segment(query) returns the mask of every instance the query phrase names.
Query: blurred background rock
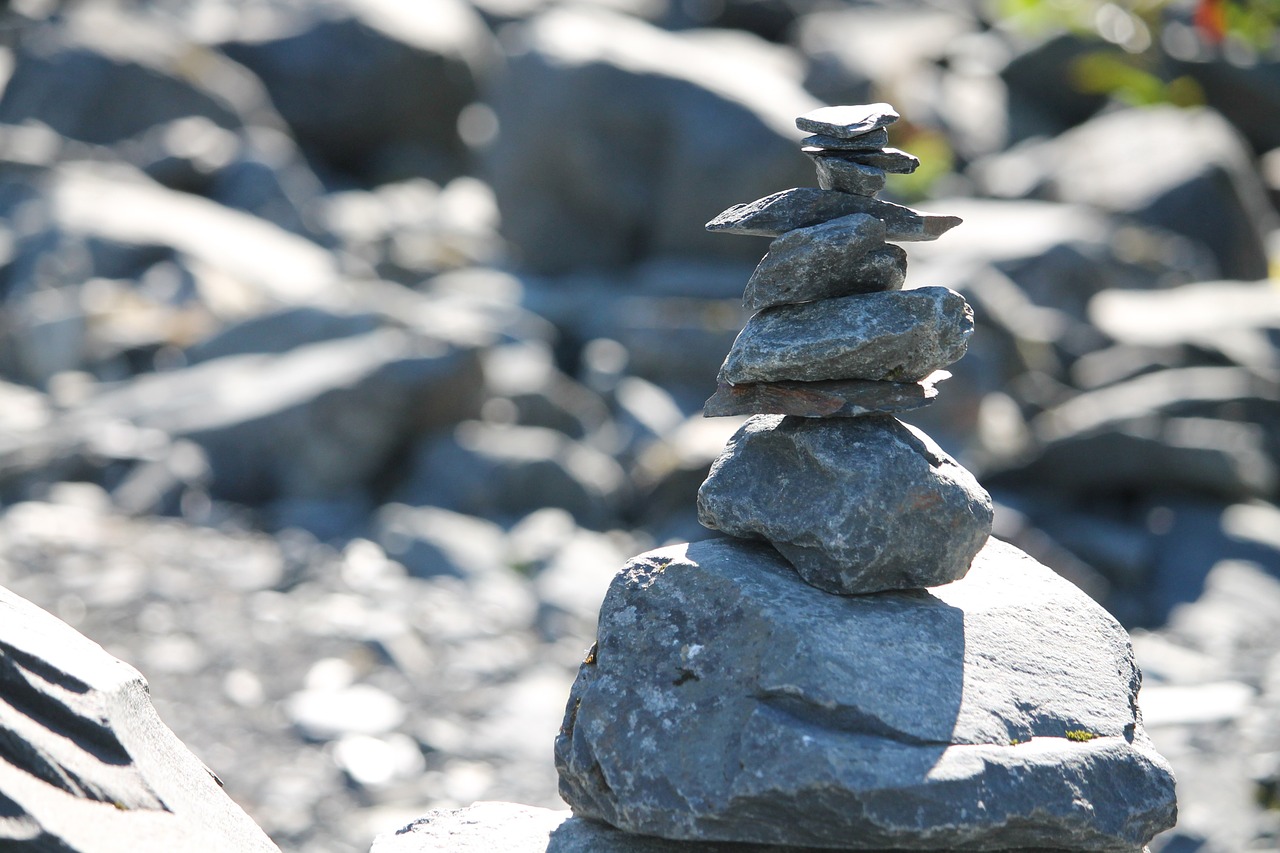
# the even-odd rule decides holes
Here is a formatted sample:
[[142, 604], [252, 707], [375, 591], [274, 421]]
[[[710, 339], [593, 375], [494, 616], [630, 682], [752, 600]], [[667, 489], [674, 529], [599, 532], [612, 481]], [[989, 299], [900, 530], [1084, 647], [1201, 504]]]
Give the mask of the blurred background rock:
[[427, 809], [491, 798], [558, 806], [549, 749], [604, 588], [625, 557], [659, 543], [710, 536], [695, 520], [693, 493], [738, 421], [699, 417], [719, 363], [744, 319], [739, 295], [767, 240], [707, 235], [701, 225], [727, 206], [814, 180], [792, 118], [822, 103], [892, 101], [903, 114], [892, 143], [922, 157], [925, 167], [889, 186], [895, 199], [966, 219], [939, 243], [911, 245], [912, 285], [951, 285], [974, 304], [980, 331], [935, 405], [911, 416], [988, 485], [998, 504], [996, 531], [1086, 589], [1135, 633], [1148, 729], [1180, 774], [1182, 823], [1155, 846], [1176, 853], [1275, 849], [1280, 828], [1280, 292], [1274, 279], [1280, 252], [1280, 53], [1275, 5], [1257, 0], [914, 0], [423, 0], [10, 0], [0, 19], [0, 579], [144, 671], [163, 717], [286, 851], [351, 851]]

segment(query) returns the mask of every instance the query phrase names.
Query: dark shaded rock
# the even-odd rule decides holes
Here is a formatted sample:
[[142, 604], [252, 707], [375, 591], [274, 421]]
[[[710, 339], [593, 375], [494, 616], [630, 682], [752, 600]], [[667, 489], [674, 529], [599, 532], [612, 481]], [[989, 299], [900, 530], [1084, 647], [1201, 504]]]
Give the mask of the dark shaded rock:
[[757, 266], [748, 282], [743, 299], [744, 307], [754, 311], [774, 305], [803, 302], [885, 289], [875, 277], [862, 278], [863, 268], [884, 263], [885, 253], [879, 254], [873, 263], [862, 259], [882, 245], [887, 231], [882, 221], [866, 214], [852, 214], [815, 225], [786, 232], [771, 243], [769, 251]]
[[919, 167], [920, 161], [913, 155], [895, 148], [885, 148], [881, 150], [833, 152], [826, 149], [805, 146], [802, 151], [812, 157], [822, 155], [828, 158], [836, 158], [881, 169], [886, 172], [898, 174], [908, 174], [913, 172]]
[[721, 380], [734, 384], [787, 380], [810, 381], [837, 379], [862, 379], [904, 382], [916, 381], [964, 356], [973, 328], [973, 312], [959, 294], [946, 288], [928, 287], [911, 290], [867, 293], [795, 305], [778, 306], [752, 316], [735, 341], [721, 369]]
[[555, 748], [562, 794], [580, 816], [600, 819], [629, 831], [674, 838], [819, 845], [843, 850], [912, 845], [917, 849], [993, 849], [1031, 845], [1102, 851], [1135, 850], [1175, 821], [1173, 777], [1142, 729], [1136, 702], [1140, 679], [1124, 629], [1088, 597], [1010, 545], [992, 539], [965, 580], [924, 591], [850, 597], [832, 596], [802, 584], [770, 548], [728, 538], [652, 551], [634, 559], [616, 577], [602, 608], [598, 644], [580, 669]]
[[74, 851], [81, 853], [124, 853], [141, 850], [277, 850], [251, 819], [222, 792], [220, 780], [176, 738], [154, 711], [143, 676], [64, 623], [7, 590], [0, 588], [0, 727], [0, 845], [7, 850]]
[[[848, 295], [852, 293], [899, 290], [905, 280], [907, 265], [907, 254], [901, 247], [886, 243], [850, 261], [844, 271], [845, 275], [833, 291], [810, 289], [815, 280], [805, 276], [776, 280], [763, 284], [754, 277], [749, 281], [743, 297], [743, 307], [752, 312], [779, 305], [805, 302]], [[808, 229], [797, 229], [793, 234]]]
[[[703, 415], [709, 417], [756, 414], [781, 414], [808, 417], [851, 417], [875, 413], [888, 413], [915, 409], [930, 404], [938, 394], [931, 377], [918, 383], [900, 383], [859, 380], [763, 383], [738, 385], [720, 384], [715, 393], [704, 405]], [[946, 378], [944, 371], [939, 378]]]
[[789, 57], [781, 61], [776, 48], [745, 34], [670, 33], [599, 8], [564, 9], [544, 13], [518, 29], [523, 51], [513, 58], [489, 98], [500, 124], [498, 136], [486, 152], [487, 176], [499, 201], [504, 234], [520, 267], [533, 272], [553, 275], [584, 268], [621, 268], [658, 256], [687, 256], [755, 261], [762, 254], [760, 244], [728, 245], [701, 232], [700, 224], [736, 200], [811, 181], [812, 171], [794, 146], [793, 117], [819, 105], [800, 86]]
[[819, 224], [834, 219], [858, 213], [868, 214], [884, 221], [887, 228], [886, 239], [898, 241], [925, 241], [934, 240], [961, 222], [958, 217], [926, 214], [898, 205], [863, 196], [808, 187], [802, 187], [779, 192], [752, 202], [736, 205], [724, 211], [705, 225], [707, 231], [769, 236], [775, 237], [787, 231]]
[[889, 138], [887, 129], [881, 128], [850, 138], [845, 138], [820, 134], [815, 134], [804, 137], [801, 141], [802, 146], [817, 147], [830, 150], [843, 151], [860, 151], [880, 149], [887, 145]]
[[820, 134], [843, 139], [850, 139], [893, 124], [901, 117], [891, 105], [884, 103], [822, 107], [798, 117], [795, 122], [798, 129], [813, 134]]
[[854, 594], [930, 586], [962, 578], [992, 529], [992, 501], [970, 473], [943, 452], [925, 434], [886, 415], [832, 420], [758, 415], [749, 420], [728, 443], [698, 493], [699, 519], [705, 526], [737, 537], [766, 539], [788, 559], [807, 582], [831, 593]]
[[815, 163], [820, 188], [861, 195], [872, 196], [884, 188], [886, 180], [885, 170], [837, 157], [810, 154]]
[[323, 165], [373, 184], [422, 174], [437, 180], [462, 171], [466, 151], [455, 127], [463, 107], [478, 99], [483, 79], [496, 59], [496, 47], [478, 12], [459, 0], [440, 0], [408, 6], [364, 0], [345, 0], [322, 9], [306, 8], [288, 30], [265, 38], [224, 43], [220, 48], [260, 77], [303, 150]]
[[1086, 91], [1075, 84], [1077, 63], [1086, 55], [1097, 51], [1097, 43], [1077, 34], [1061, 34], [1024, 47], [1004, 65], [999, 74], [1007, 89], [1009, 121], [1009, 142], [1014, 143], [1034, 137], [1052, 137], [1088, 120], [1107, 103], [1107, 95]]

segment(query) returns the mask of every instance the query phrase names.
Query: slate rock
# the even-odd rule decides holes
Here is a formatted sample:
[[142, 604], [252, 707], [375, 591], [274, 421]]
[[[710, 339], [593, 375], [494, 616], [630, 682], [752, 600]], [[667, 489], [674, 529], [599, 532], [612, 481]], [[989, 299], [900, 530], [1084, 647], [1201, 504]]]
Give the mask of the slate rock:
[[880, 128], [852, 138], [844, 138], [822, 134], [815, 134], [804, 137], [801, 141], [802, 145], [834, 150], [855, 151], [872, 150], [882, 148], [889, 142], [888, 129]]
[[706, 418], [750, 414], [782, 414], [809, 417], [852, 417], [875, 413], [889, 413], [916, 409], [931, 403], [938, 394], [932, 381], [934, 377], [945, 378], [949, 373], [940, 372], [916, 384], [857, 380], [802, 382], [758, 383], [738, 385], [720, 384], [715, 393], [704, 405], [703, 413]]
[[901, 117], [892, 106], [886, 103], [833, 106], [819, 108], [797, 118], [795, 123], [799, 130], [814, 134], [822, 134], [843, 139], [850, 139], [895, 123]]
[[927, 590], [852, 597], [828, 595], [805, 584], [765, 545], [725, 538], [655, 550], [631, 560], [616, 577], [602, 607], [598, 642], [579, 670], [555, 750], [562, 795], [578, 816], [602, 820], [627, 831], [670, 838], [820, 846], [846, 850], [884, 847], [947, 850], [1049, 847], [1080, 851], [1135, 851], [1176, 820], [1173, 775], [1144, 732], [1136, 701], [1141, 678], [1123, 628], [1086, 595], [1010, 545], [991, 539], [964, 580]]
[[[804, 302], [878, 290], [893, 289], [880, 286], [886, 280], [873, 274], [886, 265], [886, 253], [880, 252], [873, 261], [867, 256], [882, 247], [886, 231], [883, 221], [866, 214], [852, 214], [815, 225], [790, 231], [775, 239], [749, 279], [743, 298], [744, 307], [754, 311], [774, 305]], [[905, 252], [901, 256], [905, 279]]]
[[789, 230], [815, 225], [833, 219], [858, 213], [869, 214], [884, 221], [887, 229], [886, 239], [898, 241], [932, 241], [960, 223], [959, 217], [926, 214], [901, 206], [868, 197], [808, 187], [788, 189], [749, 203], [736, 205], [726, 210], [706, 224], [707, 231], [769, 236], [775, 237]]
[[135, 853], [139, 850], [220, 850], [275, 851], [279, 849], [221, 789], [221, 782], [161, 721], [150, 701], [147, 683], [134, 668], [115, 658], [69, 626], [6, 589], [0, 587], [0, 679], [5, 685], [0, 704], [0, 846], [7, 850], [78, 851], [82, 853]]
[[811, 146], [803, 146], [802, 152], [812, 157], [838, 158], [855, 163], [875, 167], [894, 174], [908, 174], [913, 172], [919, 167], [920, 161], [913, 155], [895, 148], [888, 148], [866, 151], [837, 151]]
[[973, 328], [972, 310], [957, 292], [936, 286], [911, 290], [867, 293], [795, 305], [783, 305], [753, 314], [735, 341], [721, 369], [720, 380], [735, 384], [788, 380], [811, 381], [838, 379], [862, 379], [905, 382], [916, 381], [964, 356]]
[[867, 196], [873, 196], [885, 187], [887, 173], [883, 169], [838, 157], [819, 155], [810, 155], [815, 164], [820, 188]]
[[738, 537], [766, 539], [794, 565], [805, 581], [831, 593], [855, 594], [930, 586], [962, 578], [990, 533], [993, 515], [991, 499], [971, 475], [921, 432], [887, 415], [835, 420], [759, 415], [748, 420], [728, 443], [698, 493], [699, 520], [707, 527]]

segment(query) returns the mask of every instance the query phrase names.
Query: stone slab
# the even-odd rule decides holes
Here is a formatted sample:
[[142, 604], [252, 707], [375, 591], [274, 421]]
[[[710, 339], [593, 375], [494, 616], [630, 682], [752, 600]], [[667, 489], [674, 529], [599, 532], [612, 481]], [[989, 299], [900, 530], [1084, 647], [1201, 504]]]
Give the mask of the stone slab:
[[555, 751], [563, 795], [579, 816], [601, 819], [632, 832], [690, 840], [793, 844], [847, 850], [897, 849], [968, 851], [1044, 846], [1080, 851], [1136, 851], [1175, 820], [1173, 776], [1143, 730], [1136, 703], [1140, 679], [1124, 629], [1085, 594], [1012, 546], [991, 539], [965, 580], [928, 590], [853, 597], [832, 596], [806, 586], [767, 545], [720, 539], [651, 551], [630, 561], [614, 580], [602, 607], [598, 644], [579, 670]]
[[962, 221], [957, 217], [923, 213], [906, 207], [864, 196], [809, 187], [789, 189], [751, 202], [732, 206], [706, 224], [708, 231], [776, 237], [793, 229], [811, 226], [833, 219], [857, 213], [866, 213], [884, 221], [887, 228], [886, 239], [896, 241], [933, 241]]
[[825, 134], [814, 134], [803, 138], [801, 142], [803, 146], [811, 146], [842, 150], [870, 150], [882, 148], [889, 142], [889, 135], [887, 129], [881, 128], [866, 132], [851, 138], [846, 138]]
[[721, 384], [704, 405], [703, 417], [716, 417], [758, 414], [781, 414], [815, 418], [852, 417], [870, 414], [899, 412], [917, 409], [932, 403], [938, 393], [934, 382], [951, 375], [945, 371], [938, 371], [925, 380], [915, 383], [899, 383], [858, 380], [811, 382], [760, 383], [740, 385]]
[[892, 124], [899, 120], [900, 114], [888, 103], [874, 103], [872, 104], [829, 106], [816, 109], [796, 118], [796, 127], [802, 131], [845, 139], [853, 138]]
[[885, 187], [887, 172], [883, 169], [836, 156], [820, 155], [811, 155], [815, 165], [820, 189], [831, 190], [865, 196], [873, 196]]
[[[762, 261], [746, 286], [743, 298], [743, 306], [753, 312], [777, 305], [794, 304], [867, 292], [899, 290], [904, 284], [908, 261], [906, 252], [898, 245], [884, 244], [849, 259], [843, 268], [823, 270], [826, 274], [816, 275], [803, 257], [796, 257], [793, 270], [786, 271], [772, 261], [767, 265]], [[778, 239], [783, 239], [806, 229], [798, 229]]]
[[718, 381], [739, 384], [758, 382], [858, 379], [904, 382], [915, 382], [963, 357], [973, 330], [972, 310], [958, 293], [938, 286], [911, 290], [867, 293], [794, 305], [783, 305], [753, 314], [735, 340], [722, 367]]
[[880, 150], [858, 151], [836, 151], [814, 146], [804, 146], [801, 151], [811, 157], [825, 156], [836, 157], [858, 163], [883, 169], [887, 172], [898, 174], [908, 174], [914, 172], [920, 165], [919, 158], [897, 148], [885, 148]]

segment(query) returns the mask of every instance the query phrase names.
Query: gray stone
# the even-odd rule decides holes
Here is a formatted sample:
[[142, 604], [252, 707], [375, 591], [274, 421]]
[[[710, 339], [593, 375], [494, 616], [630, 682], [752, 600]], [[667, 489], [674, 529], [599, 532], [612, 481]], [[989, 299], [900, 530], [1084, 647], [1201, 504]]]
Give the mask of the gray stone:
[[863, 281], [852, 268], [871, 251], [883, 244], [886, 231], [883, 221], [866, 214], [854, 214], [811, 226], [792, 230], [775, 239], [749, 279], [744, 295], [744, 306], [754, 310], [771, 305], [803, 302], [883, 289], [876, 280]]
[[810, 155], [815, 163], [820, 188], [867, 196], [873, 196], [885, 187], [886, 173], [884, 169], [859, 163], [838, 157], [819, 155]]
[[812, 157], [823, 156], [842, 159], [856, 163], [879, 168], [889, 173], [902, 174], [912, 173], [919, 167], [920, 161], [915, 156], [896, 148], [885, 148], [880, 150], [862, 151], [833, 151], [823, 148], [811, 146], [804, 146], [802, 152]]
[[886, 103], [873, 104], [832, 106], [819, 108], [797, 118], [796, 123], [797, 128], [808, 133], [823, 134], [843, 139], [850, 139], [897, 122], [900, 116], [892, 106]]
[[74, 851], [85, 853], [133, 853], [140, 850], [198, 851], [203, 850], [276, 851], [276, 846], [224, 792], [217, 777], [163, 724], [151, 703], [146, 682], [134, 668], [115, 658], [64, 623], [7, 590], [0, 587], [0, 681], [6, 686], [0, 698], [0, 848], [7, 850]]
[[939, 286], [912, 290], [866, 293], [802, 304], [778, 306], [752, 316], [735, 341], [720, 372], [721, 380], [736, 384], [755, 382], [861, 379], [889, 381], [916, 381], [964, 356], [973, 328], [973, 312], [960, 294]]
[[837, 420], [758, 415], [747, 421], [726, 446], [698, 493], [699, 520], [706, 526], [733, 536], [766, 539], [788, 559], [807, 582], [832, 593], [855, 594], [930, 586], [962, 578], [990, 533], [993, 514], [991, 499], [973, 477], [923, 433], [887, 415]]
[[753, 276], [744, 293], [743, 306], [753, 312], [772, 306], [797, 303], [867, 292], [900, 290], [905, 279], [908, 260], [906, 252], [899, 246], [886, 243], [850, 261], [845, 270], [844, 280], [839, 282], [831, 292], [814, 288], [816, 281], [807, 277], [760, 281]]
[[808, 845], [842, 849], [992, 850], [1036, 845], [1082, 851], [1134, 851], [1175, 821], [1173, 775], [1143, 730], [1136, 700], [1141, 678], [1123, 628], [1086, 595], [1010, 545], [992, 539], [963, 581], [922, 591], [852, 597], [832, 596], [802, 584], [768, 546], [720, 539], [652, 551], [634, 559], [617, 575], [603, 605], [597, 645], [580, 669], [555, 748], [563, 795], [579, 816], [601, 819], [629, 831], [674, 838]]
[[[876, 413], [889, 413], [916, 409], [929, 404], [938, 394], [931, 377], [918, 383], [902, 383], [855, 380], [812, 382], [757, 383], [740, 385], [720, 384], [715, 394], [705, 403], [703, 413], [706, 418], [749, 414], [782, 414], [809, 417], [851, 417]], [[943, 370], [934, 375], [942, 379], [949, 375]]]
[[710, 231], [775, 237], [789, 230], [815, 225], [832, 219], [857, 213], [866, 213], [884, 221], [888, 229], [886, 239], [900, 241], [932, 241], [961, 222], [958, 217], [926, 214], [898, 205], [862, 196], [808, 187], [789, 189], [751, 202], [732, 206], [706, 224], [706, 229]]
[[852, 138], [844, 138], [822, 134], [815, 134], [805, 137], [801, 141], [801, 145], [820, 147], [828, 149], [853, 151], [858, 150], [871, 150], [881, 148], [888, 144], [889, 138], [887, 129], [879, 128]]

